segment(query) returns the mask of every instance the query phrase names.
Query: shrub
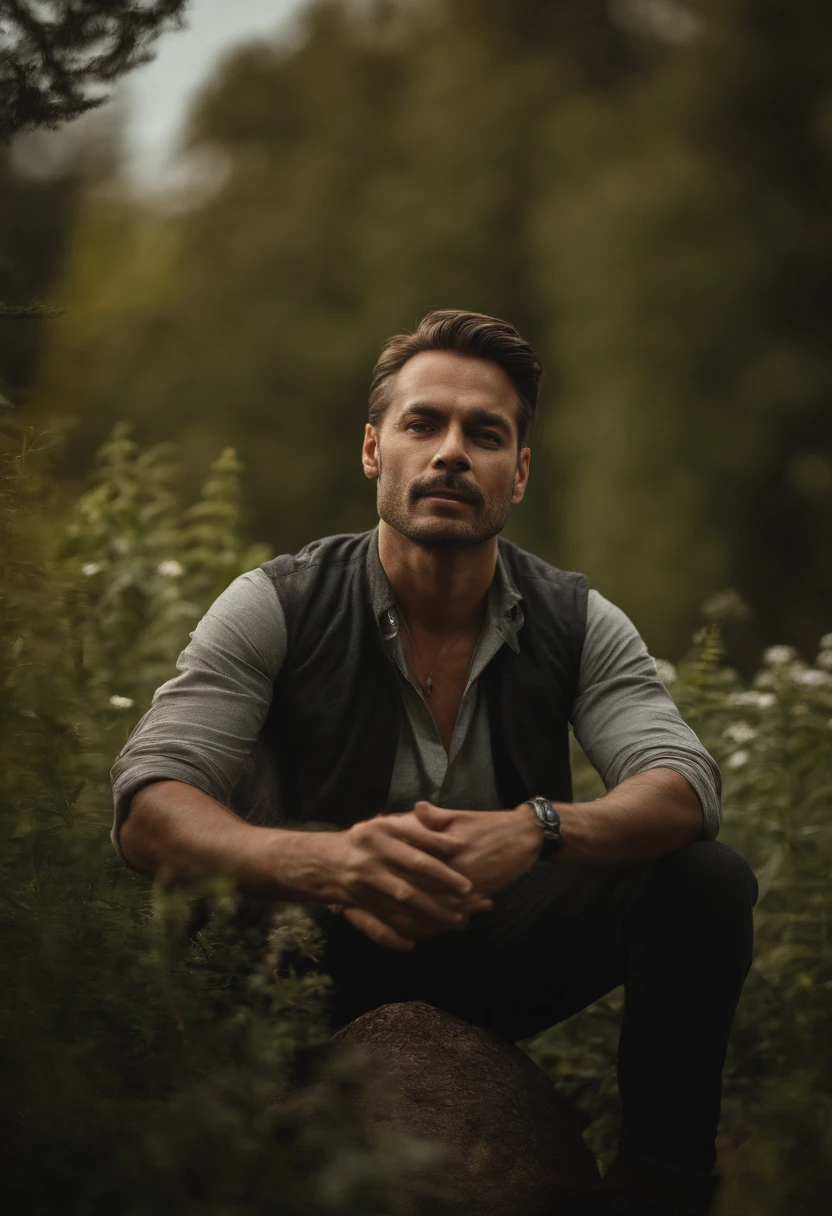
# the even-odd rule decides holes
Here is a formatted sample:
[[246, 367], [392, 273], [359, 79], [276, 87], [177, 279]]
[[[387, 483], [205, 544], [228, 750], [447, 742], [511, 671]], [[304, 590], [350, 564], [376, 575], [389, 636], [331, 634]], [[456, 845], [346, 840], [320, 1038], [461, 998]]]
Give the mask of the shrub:
[[[708, 622], [695, 637], [691, 651], [677, 667], [660, 659], [657, 667], [684, 716], [722, 768], [724, 825], [719, 837], [743, 853], [755, 869], [761, 890], [755, 912], [755, 961], [739, 1007], [726, 1066], [719, 1167], [726, 1177], [719, 1212], [753, 1213], [757, 1216], [822, 1211], [832, 1188], [832, 938], [832, 633], [823, 637], [811, 666], [789, 646], [773, 646], [765, 650], [759, 670], [748, 682], [726, 664], [721, 636], [725, 620], [743, 613], [734, 596], [726, 594], [703, 606]], [[614, 1064], [622, 1004], [621, 990], [527, 1044], [528, 1050], [580, 1104], [591, 1121], [588, 1136], [602, 1159], [613, 1155], [618, 1109]], [[576, 798], [593, 797], [604, 791], [597, 776], [575, 748]]]
[[[7, 997], [0, 1013], [0, 1140], [4, 1154], [0, 1198], [15, 1213], [215, 1214], [265, 1213], [358, 1216], [407, 1210], [400, 1174], [426, 1160], [424, 1147], [400, 1138], [372, 1144], [352, 1114], [350, 1095], [363, 1076], [361, 1063], [346, 1061], [314, 1120], [301, 1120], [279, 1101], [299, 1054], [325, 1039], [322, 977], [286, 961], [316, 954], [315, 932], [298, 907], [283, 907], [265, 941], [256, 933], [240, 934], [231, 923], [236, 899], [221, 883], [167, 893], [130, 873], [116, 860], [108, 836], [113, 813], [108, 768], [207, 606], [232, 578], [271, 555], [263, 546], [246, 547], [237, 539], [237, 460], [230, 449], [213, 462], [199, 502], [183, 510], [175, 494], [176, 471], [166, 446], [140, 451], [121, 424], [101, 450], [93, 486], [76, 499], [49, 483], [49, 441], [6, 420], [2, 438], [2, 628], [0, 632], [2, 799], [0, 857], [0, 984]], [[213, 913], [207, 929], [194, 933], [194, 900], [207, 901]]]

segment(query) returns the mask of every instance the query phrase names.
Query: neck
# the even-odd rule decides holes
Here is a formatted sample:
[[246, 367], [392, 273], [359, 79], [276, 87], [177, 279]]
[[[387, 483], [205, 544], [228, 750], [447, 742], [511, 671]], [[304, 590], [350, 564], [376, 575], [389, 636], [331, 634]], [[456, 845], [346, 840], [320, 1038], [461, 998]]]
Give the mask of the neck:
[[478, 545], [456, 549], [436, 549], [410, 540], [381, 520], [379, 528], [379, 553], [382, 566], [393, 590], [396, 600], [409, 622], [435, 634], [452, 633], [477, 620], [496, 569], [497, 537]]

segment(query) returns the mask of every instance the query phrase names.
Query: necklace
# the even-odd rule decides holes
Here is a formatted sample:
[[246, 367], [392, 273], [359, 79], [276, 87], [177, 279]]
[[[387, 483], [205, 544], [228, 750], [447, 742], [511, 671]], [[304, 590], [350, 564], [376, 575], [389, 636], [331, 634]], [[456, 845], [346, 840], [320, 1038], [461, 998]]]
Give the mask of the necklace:
[[[465, 626], [463, 625], [441, 651], [423, 684], [419, 681], [426, 698], [430, 698], [433, 688], [433, 675], [442, 659], [447, 653], [462, 633]], [[405, 628], [414, 658], [424, 670], [426, 666], [416, 650], [405, 616], [400, 611], [400, 616]]]

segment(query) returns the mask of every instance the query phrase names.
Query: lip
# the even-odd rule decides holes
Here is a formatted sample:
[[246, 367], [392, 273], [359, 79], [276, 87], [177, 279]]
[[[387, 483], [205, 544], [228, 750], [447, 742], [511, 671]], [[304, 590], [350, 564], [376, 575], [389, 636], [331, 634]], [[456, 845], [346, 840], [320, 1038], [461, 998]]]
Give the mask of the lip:
[[422, 495], [421, 497], [474, 505], [470, 497], [454, 491], [437, 488]]

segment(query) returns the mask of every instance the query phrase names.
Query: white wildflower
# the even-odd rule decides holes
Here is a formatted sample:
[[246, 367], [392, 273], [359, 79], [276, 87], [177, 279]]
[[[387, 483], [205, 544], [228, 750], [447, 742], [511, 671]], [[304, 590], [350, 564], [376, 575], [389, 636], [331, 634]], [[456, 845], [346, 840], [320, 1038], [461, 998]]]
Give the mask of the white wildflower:
[[113, 548], [119, 555], [124, 555], [130, 551], [131, 547], [131, 543], [129, 539], [125, 537], [117, 537], [113, 542]]
[[183, 575], [183, 567], [177, 560], [164, 560], [157, 565], [156, 570], [158, 574], [168, 577], [177, 577]]
[[821, 650], [817, 658], [817, 666], [826, 670], [832, 670], [832, 650]]
[[677, 678], [677, 671], [675, 666], [667, 660], [659, 658], [654, 660], [658, 677], [666, 685], [675, 682]]
[[745, 744], [750, 742], [756, 737], [758, 733], [757, 729], [745, 722], [740, 721], [729, 725], [724, 732], [724, 736], [735, 743], [740, 744]]
[[130, 698], [118, 695], [112, 695], [109, 699], [110, 705], [118, 709], [128, 709], [134, 707], [134, 701]]
[[745, 750], [738, 750], [731, 755], [728, 761], [728, 766], [733, 769], [737, 769], [745, 766], [749, 758], [749, 752]]
[[813, 668], [808, 668], [800, 672], [796, 678], [798, 683], [808, 686], [823, 686], [832, 684], [832, 675], [830, 672]]
[[90, 577], [98, 573], [102, 569], [102, 565], [100, 563], [92, 562], [86, 562], [82, 568], [82, 572], [85, 576]]
[[767, 709], [772, 707], [775, 703], [776, 698], [773, 693], [759, 692], [752, 690], [735, 693], [730, 695], [728, 699], [730, 704], [737, 706], [748, 706], [760, 709]]
[[763, 653], [763, 662], [768, 666], [778, 666], [786, 664], [797, 658], [797, 652], [794, 647], [786, 645], [777, 645], [767, 648]]
[[769, 671], [760, 671], [754, 678], [753, 683], [756, 688], [771, 688], [774, 684], [774, 679], [773, 674]]
[[827, 633], [820, 638], [819, 644], [820, 650], [832, 650], [832, 633]]

